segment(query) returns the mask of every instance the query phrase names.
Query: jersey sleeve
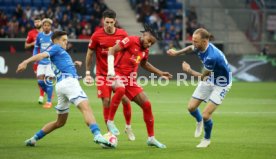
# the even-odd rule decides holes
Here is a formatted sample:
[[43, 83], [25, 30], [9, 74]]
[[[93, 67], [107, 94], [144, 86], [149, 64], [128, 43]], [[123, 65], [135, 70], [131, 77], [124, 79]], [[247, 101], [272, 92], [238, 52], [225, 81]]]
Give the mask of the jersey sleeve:
[[128, 48], [131, 44], [132, 42], [130, 38], [129, 37], [125, 37], [124, 39], [119, 42], [119, 46], [123, 49], [124, 49]]
[[27, 38], [26, 39], [26, 43], [28, 43], [28, 44], [32, 42], [33, 40], [32, 35], [31, 37], [31, 32], [28, 32]]
[[38, 34], [38, 36], [35, 43], [33, 51], [33, 55], [39, 54], [38, 53], [38, 48], [39, 50], [40, 43], [39, 38], [40, 40], [39, 36]]
[[204, 67], [206, 70], [213, 71], [216, 63], [217, 62], [213, 59], [207, 59], [204, 63]]
[[96, 34], [93, 34], [90, 39], [90, 41], [88, 47], [89, 49], [94, 50], [98, 44], [97, 42], [97, 38]]
[[142, 60], [146, 60], [147, 62], [149, 55], [149, 50], [148, 48], [145, 52], [145, 55]]

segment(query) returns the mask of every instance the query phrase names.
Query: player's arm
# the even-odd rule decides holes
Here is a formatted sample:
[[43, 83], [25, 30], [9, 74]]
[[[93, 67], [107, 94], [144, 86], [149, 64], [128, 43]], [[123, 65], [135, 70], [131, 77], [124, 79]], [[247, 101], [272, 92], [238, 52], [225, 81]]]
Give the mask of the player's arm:
[[17, 73], [24, 71], [27, 67], [28, 63], [36, 61], [39, 61], [43, 59], [44, 58], [49, 57], [49, 53], [45, 52], [38, 54], [31, 57], [25, 60], [19, 64], [17, 69], [16, 72]]
[[93, 50], [88, 47], [87, 53], [86, 55], [85, 66], [86, 70], [85, 75], [85, 82], [88, 84], [92, 84], [92, 80], [93, 82], [90, 69], [92, 64], [92, 61], [94, 50]]
[[173, 78], [172, 77], [172, 75], [168, 72], [164, 72], [155, 67], [150, 63], [149, 64], [148, 60], [142, 60], [140, 64], [142, 68], [148, 71], [163, 77], [167, 79]]
[[169, 49], [167, 52], [168, 55], [173, 56], [177, 56], [183, 54], [185, 54], [193, 52], [194, 48], [194, 47], [195, 46], [191, 45], [189, 46], [188, 46], [180, 50], [178, 50], [178, 51], [173, 49]]
[[196, 71], [192, 69], [188, 63], [184, 62], [182, 64], [183, 71], [184, 71], [195, 77], [197, 77], [201, 79], [201, 80], [205, 80], [205, 78], [209, 76], [211, 73], [211, 71], [206, 69], [203, 69], [205, 70], [201, 73]]
[[31, 43], [28, 43], [26, 40], [25, 45], [25, 49], [29, 49], [28, 48], [34, 47], [35, 43], [35, 41]]
[[121, 46], [118, 44], [116, 44], [116, 45], [109, 49], [108, 54], [107, 62], [108, 66], [108, 71], [107, 76], [113, 77], [114, 76], [115, 76], [114, 61], [114, 54], [122, 50]]

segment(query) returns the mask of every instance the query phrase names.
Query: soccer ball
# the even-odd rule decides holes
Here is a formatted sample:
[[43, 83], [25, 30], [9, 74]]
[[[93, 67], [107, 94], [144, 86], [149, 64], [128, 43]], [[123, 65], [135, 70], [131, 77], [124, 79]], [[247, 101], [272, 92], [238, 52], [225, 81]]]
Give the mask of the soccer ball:
[[[103, 135], [103, 137], [107, 140], [115, 146], [113, 147], [117, 147], [118, 143], [118, 140], [116, 136], [109, 132]], [[102, 147], [107, 148], [109, 148], [107, 146], [103, 145], [102, 146]]]

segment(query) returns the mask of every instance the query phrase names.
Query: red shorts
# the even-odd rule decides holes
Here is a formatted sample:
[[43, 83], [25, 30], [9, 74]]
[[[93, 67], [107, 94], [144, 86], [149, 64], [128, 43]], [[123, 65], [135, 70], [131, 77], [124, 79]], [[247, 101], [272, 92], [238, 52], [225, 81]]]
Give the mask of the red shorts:
[[138, 95], [139, 93], [143, 92], [143, 88], [137, 84], [137, 83], [136, 79], [133, 79], [127, 78], [124, 76], [116, 76], [121, 79], [125, 86], [125, 94], [128, 98], [128, 99], [132, 101], [134, 97]]
[[38, 63], [34, 63], [33, 66], [33, 70], [36, 75], [37, 71]]
[[101, 76], [97, 76], [96, 79], [97, 88], [97, 92], [98, 98], [110, 98], [112, 92], [112, 88], [110, 84], [108, 84], [108, 82], [106, 78], [107, 77]]

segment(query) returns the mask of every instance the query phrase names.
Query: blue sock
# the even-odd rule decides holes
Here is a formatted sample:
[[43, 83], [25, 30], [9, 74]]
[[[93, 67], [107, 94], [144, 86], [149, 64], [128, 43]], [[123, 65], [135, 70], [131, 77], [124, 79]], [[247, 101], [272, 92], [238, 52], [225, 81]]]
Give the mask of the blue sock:
[[51, 85], [46, 85], [46, 91], [47, 95], [48, 99], [47, 97], [47, 102], [51, 102], [53, 90], [53, 86]]
[[202, 117], [198, 108], [193, 112], [190, 112], [191, 115], [195, 118], [196, 118], [197, 122], [198, 122], [202, 121]]
[[205, 134], [204, 138], [206, 139], [210, 139], [211, 137], [211, 133], [213, 125], [212, 119], [208, 119], [210, 120], [204, 121], [204, 126]]
[[45, 80], [38, 80], [38, 83], [40, 87], [41, 87], [44, 92], [46, 92], [46, 85], [44, 81]]
[[99, 128], [97, 124], [95, 123], [96, 124], [91, 124], [89, 127], [94, 136], [99, 135], [101, 133]]
[[39, 132], [37, 132], [34, 136], [36, 140], [40, 140], [42, 138], [46, 135], [45, 132], [44, 133], [41, 129]]

